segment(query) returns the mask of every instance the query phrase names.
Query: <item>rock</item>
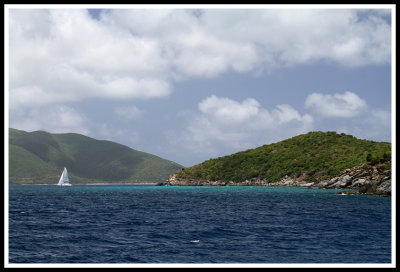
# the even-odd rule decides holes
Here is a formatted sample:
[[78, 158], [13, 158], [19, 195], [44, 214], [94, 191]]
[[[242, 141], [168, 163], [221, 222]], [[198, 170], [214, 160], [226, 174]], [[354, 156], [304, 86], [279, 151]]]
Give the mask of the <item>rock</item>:
[[391, 170], [386, 167], [382, 167], [378, 168], [374, 166], [363, 164], [352, 168], [344, 170], [340, 175], [328, 180], [321, 180], [313, 182], [308, 181], [306, 175], [304, 174], [299, 177], [294, 177], [284, 176], [279, 182], [269, 182], [268, 180], [259, 178], [253, 178], [242, 181], [229, 181], [219, 180], [215, 181], [205, 180], [181, 180], [174, 175], [171, 175], [167, 181], [156, 184], [162, 186], [243, 186], [293, 186], [310, 187], [314, 186], [326, 189], [357, 189], [360, 194], [367, 194], [377, 196], [391, 196]]
[[381, 184], [377, 186], [375, 194], [376, 193], [378, 195], [390, 196], [391, 194], [391, 181], [390, 179], [388, 180], [384, 180]]
[[391, 180], [385, 180], [381, 182], [377, 181], [373, 181], [364, 185], [359, 188], [359, 192], [363, 194], [365, 194], [377, 196], [391, 196]]
[[345, 188], [349, 186], [349, 183], [350, 185], [352, 181], [352, 177], [351, 176], [346, 174], [347, 175], [341, 175], [343, 176], [336, 177], [332, 179], [327, 183], [326, 188]]
[[348, 175], [344, 175], [346, 176], [342, 176], [338, 179], [340, 180], [334, 185], [338, 188], [346, 188], [350, 183], [351, 185], [352, 179], [352, 177]]
[[331, 188], [335, 187], [335, 183], [337, 183], [339, 179], [339, 177], [334, 177], [336, 178], [333, 178], [329, 181], [328, 182], [325, 186], [327, 188]]
[[320, 181], [315, 184], [313, 185], [321, 188], [326, 188], [328, 183], [327, 181]]
[[377, 187], [376, 182], [373, 182], [365, 184], [359, 188], [359, 192], [362, 194], [371, 194], [375, 191]]
[[360, 188], [360, 187], [365, 185], [365, 184], [369, 182], [364, 178], [360, 178], [355, 180], [354, 180], [351, 185], [352, 188]]

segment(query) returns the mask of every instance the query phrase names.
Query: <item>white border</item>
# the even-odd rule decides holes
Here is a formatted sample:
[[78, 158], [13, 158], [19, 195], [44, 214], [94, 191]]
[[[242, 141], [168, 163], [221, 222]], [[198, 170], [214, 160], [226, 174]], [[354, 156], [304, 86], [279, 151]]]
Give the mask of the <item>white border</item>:
[[9, 111], [8, 106], [9, 97], [8, 90], [8, 78], [9, 80], [8, 67], [9, 62], [8, 53], [8, 44], [9, 39], [8, 26], [8, 10], [5, 5], [4, 14], [4, 150], [5, 154], [4, 155], [4, 192], [4, 263], [6, 268], [8, 264], [8, 247], [9, 243], [8, 236], [8, 217], [9, 211], [8, 207], [9, 199], [9, 188], [8, 181], [9, 173], [8, 175], [9, 165], [8, 155], [9, 149], [8, 141], [9, 131], [9, 119], [8, 115]]
[[[55, 268], [59, 267], [86, 268], [92, 267], [97, 268], [128, 268], [132, 267], [143, 268], [219, 268], [242, 268], [246, 267], [253, 268], [260, 267], [283, 268], [323, 268], [327, 267], [350, 268], [396, 268], [396, 171], [396, 91], [396, 4], [354, 4], [346, 5], [340, 4], [312, 5], [296, 4], [292, 5], [270, 4], [255, 4], [251, 5], [237, 4], [219, 4], [215, 5], [211, 4], [166, 4], [162, 5], [158, 4], [124, 4], [120, 5], [100, 4], [72, 4], [68, 5], [46, 4], [6, 4], [4, 10], [4, 80], [4, 148], [5, 152], [4, 169], [4, 267], [15, 268]], [[294, 8], [299, 9], [321, 8], [326, 9], [336, 8], [355, 9], [391, 9], [392, 47], [391, 73], [392, 93], [392, 101], [391, 105], [392, 109], [392, 178], [392, 209], [392, 263], [388, 264], [315, 264], [272, 264], [235, 263], [229, 264], [196, 264], [174, 263], [150, 264], [10, 264], [8, 261], [8, 247], [9, 243], [8, 236], [8, 197], [9, 193], [8, 186], [8, 129], [9, 125], [8, 110], [8, 67], [9, 63], [8, 54], [8, 43], [9, 39], [8, 26], [8, 19], [9, 9], [44, 9], [58, 8], [105, 9], [119, 9], [132, 8], [139, 9], [144, 8], [157, 9], [161, 8], [176, 9], [257, 9], [261, 8], [276, 9], [290, 9]]]
[[57, 9], [61, 8], [72, 9], [128, 9], [126, 8], [135, 9], [258, 9], [262, 8], [267, 9], [331, 9], [335, 8], [340, 9], [390, 9], [395, 12], [395, 4], [5, 4], [5, 11], [9, 9]]
[[392, 38], [391, 53], [392, 58], [391, 63], [391, 74], [392, 102], [391, 106], [392, 114], [392, 124], [391, 128], [392, 136], [392, 180], [391, 184], [392, 198], [392, 257], [392, 264], [396, 267], [396, 220], [396, 197], [397, 199], [396, 183], [397, 179], [396, 178], [396, 132], [396, 9], [394, 5], [391, 10], [391, 35]]

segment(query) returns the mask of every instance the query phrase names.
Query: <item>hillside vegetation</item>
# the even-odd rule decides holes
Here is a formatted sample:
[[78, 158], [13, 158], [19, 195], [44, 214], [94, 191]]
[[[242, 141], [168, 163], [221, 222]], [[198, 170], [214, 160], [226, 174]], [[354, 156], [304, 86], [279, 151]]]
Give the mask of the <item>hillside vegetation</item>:
[[42, 131], [27, 132], [10, 128], [9, 133], [9, 177], [10, 183], [57, 183], [64, 166], [68, 169], [70, 179], [72, 184], [77, 183], [119, 182], [123, 183], [142, 182], [158, 182], [166, 179], [170, 175], [183, 167], [178, 164], [147, 153], [141, 152], [120, 144], [109, 141], [98, 140], [82, 135], [73, 133], [59, 134], [53, 134]]
[[240, 152], [227, 156], [208, 160], [200, 164], [179, 170], [175, 175], [176, 180], [201, 181], [231, 181], [240, 182], [256, 178], [259, 179], [265, 179], [269, 182], [276, 182], [287, 176], [294, 178], [312, 181], [317, 181], [329, 179], [339, 174], [344, 170], [361, 164], [375, 162], [381, 158], [386, 158], [390, 157], [391, 151], [391, 144], [386, 142], [377, 142], [358, 139], [350, 135], [343, 134], [338, 134], [335, 132], [311, 132], [306, 134], [301, 135], [279, 142]]

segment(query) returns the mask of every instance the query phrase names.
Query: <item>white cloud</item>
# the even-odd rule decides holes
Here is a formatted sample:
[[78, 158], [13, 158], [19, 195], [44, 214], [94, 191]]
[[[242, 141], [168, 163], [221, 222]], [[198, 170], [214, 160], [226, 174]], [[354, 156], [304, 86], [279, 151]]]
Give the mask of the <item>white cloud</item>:
[[[175, 82], [196, 77], [207, 78], [216, 77], [226, 72], [233, 71], [240, 73], [258, 73], [263, 70], [323, 61], [346, 67], [389, 64], [391, 55], [391, 27], [387, 20], [388, 14], [380, 10], [365, 12], [354, 9], [217, 9], [196, 10], [174, 9], [120, 9], [104, 10], [96, 20], [85, 9], [13, 9], [9, 10], [9, 28], [8, 35], [10, 126], [30, 130], [40, 129], [59, 132], [73, 131], [87, 133], [97, 129], [95, 124], [90, 125], [85, 116], [65, 104], [94, 98], [119, 100], [165, 98], [171, 93]], [[188, 144], [193, 138], [194, 146], [214, 148], [218, 144], [237, 147], [248, 147], [281, 139], [306, 131], [313, 127], [313, 116], [306, 114], [301, 114], [290, 105], [282, 104], [272, 109], [263, 108], [257, 100], [250, 98], [240, 102], [227, 98], [211, 96], [201, 102], [194, 118], [187, 125], [185, 135]], [[306, 106], [322, 116], [341, 117], [354, 117], [366, 109], [364, 100], [351, 93], [333, 95], [313, 94], [307, 98]], [[115, 113], [122, 114], [127, 118], [135, 118], [139, 113], [134, 109], [119, 108]], [[376, 118], [385, 114], [375, 113]]]
[[[86, 98], [139, 99], [158, 98], [168, 96], [174, 81], [187, 79], [191, 77], [215, 77], [230, 70], [241, 72], [259, 71], [266, 68], [307, 63], [315, 61], [325, 60], [348, 66], [390, 63], [390, 25], [384, 20], [386, 14], [372, 11], [367, 13], [351, 9], [217, 9], [196, 10], [176, 9], [119, 9], [105, 10], [98, 19], [92, 18], [86, 9], [9, 9], [9, 80], [11, 107], [58, 102], [57, 97], [67, 101], [78, 101]], [[27, 103], [26, 98], [40, 92], [44, 100]]]
[[[54, 103], [77, 101], [87, 98], [106, 98], [117, 99], [136, 98], [143, 99], [165, 97], [170, 93], [170, 83], [162, 77], [165, 70], [165, 60], [161, 59], [158, 41], [135, 37], [128, 32], [108, 25], [91, 18], [86, 10], [82, 9], [26, 10], [10, 10], [9, 34], [9, 66], [10, 108], [25, 106], [31, 107]], [[42, 99], [26, 99], [39, 94]]]
[[211, 116], [217, 120], [222, 123], [240, 123], [246, 121], [255, 116], [259, 113], [259, 109], [260, 105], [255, 99], [245, 99], [242, 103], [232, 100], [228, 98], [222, 98], [212, 95], [199, 103], [198, 107], [200, 111], [206, 115]]
[[350, 92], [346, 92], [342, 94], [337, 93], [332, 95], [327, 94], [314, 93], [306, 97], [305, 107], [315, 111], [313, 112], [319, 116], [316, 118], [315, 126], [317, 126], [322, 130], [330, 130], [347, 133], [361, 139], [373, 139], [377, 141], [390, 141], [391, 137], [391, 116], [390, 109], [376, 108], [370, 106], [364, 100], [354, 93]]
[[102, 19], [107, 22], [128, 29], [139, 36], [162, 41], [162, 48], [165, 58], [170, 64], [178, 76], [215, 76], [230, 69], [238, 72], [249, 71], [267, 66], [293, 65], [322, 60], [332, 61], [345, 66], [353, 66], [389, 63], [390, 59], [390, 26], [384, 19], [386, 15], [378, 11], [365, 14], [362, 10], [340, 9], [207, 9], [196, 14], [193, 10], [159, 10], [155, 9], [141, 10], [116, 9], [102, 15]]
[[273, 110], [273, 116], [277, 117], [273, 119], [279, 120], [277, 121], [280, 123], [284, 123], [288, 122], [292, 120], [296, 120], [300, 121], [303, 119], [302, 118], [298, 112], [289, 105], [285, 104], [281, 105], [277, 105], [277, 109]]
[[390, 127], [391, 123], [391, 112], [383, 109], [376, 108], [371, 110], [371, 114], [372, 118], [370, 119], [366, 119], [367, 123], [368, 121], [370, 122], [382, 124], [383, 126]]
[[262, 107], [258, 101], [252, 98], [248, 98], [241, 102], [236, 101], [228, 98], [211, 95], [198, 104], [199, 113], [189, 121], [182, 136], [180, 138], [185, 148], [190, 149], [196, 153], [212, 154], [216, 154], [222, 150], [229, 150], [227, 153], [259, 146], [270, 142], [274, 140], [282, 139], [309, 131], [313, 126], [313, 119], [309, 114], [301, 115], [293, 108], [289, 104], [277, 105], [276, 108], [270, 111]]
[[182, 130], [174, 132], [168, 130], [168, 135], [171, 145], [177, 146], [180, 153], [185, 149], [190, 152], [190, 160], [195, 164], [210, 158], [222, 156], [282, 140], [314, 130], [343, 132], [361, 139], [374, 139], [380, 141], [389, 141], [391, 133], [391, 118], [390, 109], [372, 108], [359, 96], [351, 92], [346, 92], [342, 94], [338, 93], [332, 95], [315, 93], [307, 96], [305, 105], [314, 112], [302, 114], [289, 104], [280, 104], [271, 109], [264, 108], [257, 100], [250, 98], [238, 101], [225, 97], [219, 97], [215, 95], [209, 96], [198, 103], [198, 112], [190, 114], [183, 126]]
[[382, 141], [391, 142], [391, 115], [390, 110], [383, 109], [379, 108], [369, 108], [364, 114], [363, 118], [357, 117], [354, 121], [350, 122], [344, 122], [344, 124], [337, 125], [336, 131], [345, 133], [350, 134], [358, 138], [371, 140], [372, 139], [375, 141]]
[[21, 129], [27, 131], [43, 130], [54, 133], [64, 133], [73, 132], [86, 134], [90, 133], [89, 125], [90, 123], [85, 116], [79, 113], [73, 108], [61, 105], [52, 105], [40, 108], [34, 108], [26, 110], [22, 109], [15, 111], [10, 115], [10, 119], [13, 119], [13, 128]]
[[232, 10], [228, 13], [224, 9], [206, 10], [200, 19], [210, 36], [217, 37], [222, 41], [237, 45], [250, 44], [257, 57], [250, 62], [256, 66], [260, 62], [272, 65], [292, 65], [321, 60], [326, 60], [335, 62], [345, 66], [352, 66], [388, 63], [390, 59], [390, 25], [377, 13], [366, 14], [356, 10], [344, 9], [282, 9]]
[[328, 117], [339, 117], [346, 118], [353, 117], [359, 115], [362, 111], [366, 109], [367, 105], [365, 101], [356, 94], [351, 92], [346, 92], [343, 94], [335, 93], [334, 95], [326, 94], [314, 93], [306, 97], [305, 107], [314, 110], [318, 114]]

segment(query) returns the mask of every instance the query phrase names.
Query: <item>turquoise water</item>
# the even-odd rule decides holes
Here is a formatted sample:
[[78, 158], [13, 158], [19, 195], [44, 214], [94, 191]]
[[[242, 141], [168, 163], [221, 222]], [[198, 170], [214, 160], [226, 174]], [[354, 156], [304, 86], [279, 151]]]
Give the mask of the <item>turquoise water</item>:
[[9, 263], [16, 263], [391, 263], [391, 199], [356, 195], [337, 195], [338, 190], [311, 189], [298, 187], [205, 187], [120, 186], [73, 186], [69, 187], [47, 186], [9, 186]]

